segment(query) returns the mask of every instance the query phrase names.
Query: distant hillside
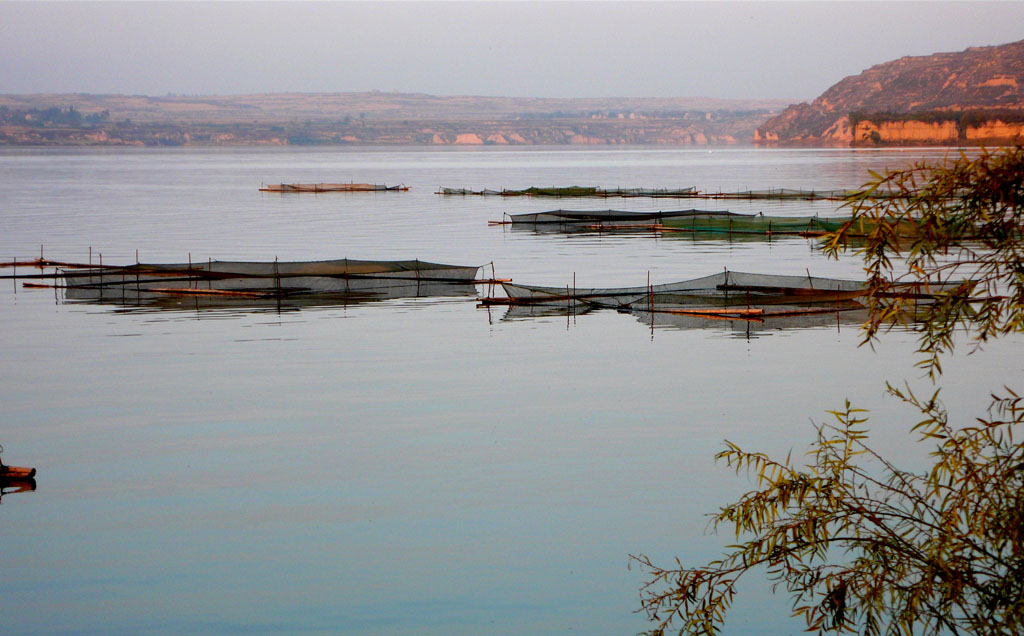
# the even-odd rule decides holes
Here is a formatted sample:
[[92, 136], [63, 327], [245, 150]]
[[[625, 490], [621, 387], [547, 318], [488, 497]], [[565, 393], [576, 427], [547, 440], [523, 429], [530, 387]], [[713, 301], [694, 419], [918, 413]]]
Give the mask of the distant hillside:
[[84, 114], [109, 110], [113, 119], [125, 119], [148, 123], [188, 122], [225, 123], [339, 119], [345, 117], [370, 119], [463, 120], [563, 115], [577, 117], [600, 113], [680, 113], [690, 111], [743, 111], [781, 109], [787, 105], [787, 100], [743, 100], [694, 97], [665, 98], [539, 98], [468, 96], [439, 96], [416, 93], [373, 92], [354, 93], [283, 93], [250, 95], [200, 96], [167, 95], [163, 96], [71, 94], [0, 95], [0, 106], [12, 109], [66, 107], [73, 105]]
[[364, 93], [240, 95], [226, 96], [141, 96], [70, 94], [40, 95], [0, 95], [0, 145], [156, 145], [329, 144], [635, 144], [698, 145], [750, 143], [755, 127], [787, 104], [781, 100], [730, 100], [707, 98], [609, 98], [563, 99], [453, 96], [372, 92]]
[[1011, 143], [1024, 141], [1024, 45], [1023, 41], [998, 46], [970, 48], [962, 52], [903, 58], [874, 66], [858, 75], [845, 78], [812, 102], [793, 105], [766, 121], [755, 133], [755, 142], [786, 144], [832, 144], [849, 145]]

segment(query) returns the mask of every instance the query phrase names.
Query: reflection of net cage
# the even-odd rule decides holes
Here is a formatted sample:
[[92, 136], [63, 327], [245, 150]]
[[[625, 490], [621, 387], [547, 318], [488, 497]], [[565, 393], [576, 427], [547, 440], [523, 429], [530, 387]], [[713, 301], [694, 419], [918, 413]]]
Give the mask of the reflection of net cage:
[[758, 315], [754, 314], [741, 315], [729, 314], [702, 314], [682, 312], [667, 312], [635, 310], [630, 312], [640, 322], [648, 325], [652, 328], [680, 330], [702, 329], [731, 332], [740, 337], [751, 338], [767, 332], [789, 330], [849, 327], [855, 327], [863, 323], [867, 317], [867, 310], [860, 306], [852, 306], [844, 305], [838, 309], [822, 308], [816, 311], [802, 310], [797, 313], [783, 313], [779, 310]]
[[[10, 494], [14, 492], [19, 492], [35, 490], [36, 485], [34, 479], [37, 471], [33, 468], [27, 468], [5, 465], [0, 459], [0, 497], [6, 494]], [[0, 445], [0, 454], [4, 448]]]
[[815, 216], [791, 217], [756, 215], [709, 215], [700, 214], [682, 218], [668, 218], [662, 221], [663, 229], [695, 233], [732, 234], [757, 234], [761, 235], [784, 234], [817, 235], [838, 230], [850, 218], [824, 218]]

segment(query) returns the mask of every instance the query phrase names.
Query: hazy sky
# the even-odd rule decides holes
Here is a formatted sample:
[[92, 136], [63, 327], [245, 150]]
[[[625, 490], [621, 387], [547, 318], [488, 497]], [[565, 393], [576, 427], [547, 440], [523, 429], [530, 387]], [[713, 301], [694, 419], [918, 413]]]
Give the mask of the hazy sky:
[[373, 90], [476, 95], [559, 97], [704, 96], [726, 98], [813, 98], [844, 77], [898, 57], [1024, 40], [1024, 2], [541, 2], [217, 3], [1, 2], [0, 15], [0, 93], [67, 92], [148, 94], [221, 94], [277, 92], [339, 92]]

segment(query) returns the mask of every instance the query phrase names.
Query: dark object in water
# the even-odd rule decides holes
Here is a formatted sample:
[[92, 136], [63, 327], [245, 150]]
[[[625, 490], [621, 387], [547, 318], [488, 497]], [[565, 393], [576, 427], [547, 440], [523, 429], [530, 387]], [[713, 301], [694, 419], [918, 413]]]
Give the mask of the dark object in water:
[[659, 211], [584, 210], [580, 211], [559, 209], [541, 212], [507, 215], [508, 221], [496, 222], [490, 224], [578, 226], [583, 227], [652, 227], [668, 219], [684, 219], [696, 215], [714, 217], [722, 216], [726, 217], [739, 216], [727, 211], [711, 211], [694, 209]]
[[12, 466], [5, 465], [0, 462], [0, 496], [21, 492], [34, 491], [36, 488], [36, 483], [34, 477], [36, 474], [36, 469], [32, 468]]
[[261, 192], [293, 193], [310, 192], [316, 193], [335, 192], [370, 192], [393, 191], [408, 191], [409, 187], [403, 185], [391, 186], [380, 184], [356, 183], [320, 183], [310, 184], [296, 183], [288, 184], [283, 183], [279, 184], [269, 184], [259, 187]]

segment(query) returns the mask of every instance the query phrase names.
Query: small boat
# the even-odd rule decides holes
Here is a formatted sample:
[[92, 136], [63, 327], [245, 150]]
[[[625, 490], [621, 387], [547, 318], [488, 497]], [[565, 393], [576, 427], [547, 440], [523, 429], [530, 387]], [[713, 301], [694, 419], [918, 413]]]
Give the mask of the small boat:
[[36, 469], [23, 467], [11, 466], [0, 464], [0, 482], [17, 481], [24, 481], [33, 479], [36, 474]]
[[[7, 465], [0, 461], [0, 488], [18, 488], [23, 484], [27, 484], [31, 482], [32, 489], [34, 489], [34, 478], [37, 469], [33, 468], [20, 467]], [[0, 453], [4, 452], [2, 446], [0, 446]]]
[[33, 468], [28, 468], [0, 465], [0, 500], [3, 496], [18, 493], [35, 491], [37, 486], [34, 477], [37, 471]]
[[391, 186], [380, 184], [358, 183], [283, 183], [279, 184], [269, 184], [259, 187], [260, 192], [294, 193], [311, 192], [315, 193], [338, 192], [371, 192], [394, 191], [408, 191], [409, 187], [403, 185]]

